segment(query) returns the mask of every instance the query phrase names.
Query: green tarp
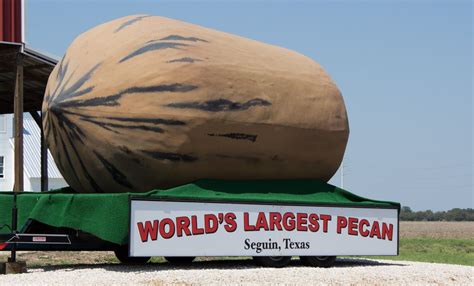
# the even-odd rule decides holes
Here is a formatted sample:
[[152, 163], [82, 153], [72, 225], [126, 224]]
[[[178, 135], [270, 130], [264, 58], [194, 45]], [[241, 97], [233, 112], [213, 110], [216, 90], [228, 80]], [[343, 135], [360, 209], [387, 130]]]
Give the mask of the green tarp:
[[[126, 244], [128, 234], [129, 196], [160, 198], [172, 198], [201, 201], [201, 200], [262, 202], [301, 203], [324, 205], [363, 206], [400, 207], [399, 203], [372, 200], [358, 196], [334, 186], [315, 180], [231, 181], [201, 180], [193, 183], [165, 190], [155, 190], [145, 193], [119, 193], [95, 194], [75, 193], [71, 188], [67, 188], [41, 193], [21, 193], [17, 200], [19, 219], [19, 229], [29, 218], [54, 227], [65, 227], [89, 233], [103, 240], [118, 244]], [[0, 226], [11, 224], [11, 208], [13, 201], [13, 192], [0, 192]], [[5, 233], [10, 230], [3, 228], [0, 233]]]

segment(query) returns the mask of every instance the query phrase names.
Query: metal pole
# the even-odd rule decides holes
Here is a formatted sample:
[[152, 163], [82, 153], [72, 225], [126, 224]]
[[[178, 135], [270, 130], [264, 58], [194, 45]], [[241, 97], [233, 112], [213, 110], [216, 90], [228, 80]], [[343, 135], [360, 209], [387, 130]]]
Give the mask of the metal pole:
[[[44, 131], [41, 123], [40, 127], [41, 137], [40, 135], [41, 145], [41, 191], [44, 192], [48, 190], [48, 157], [47, 148], [45, 140]], [[41, 119], [43, 119], [43, 114], [41, 111]]]
[[[23, 57], [20, 50], [17, 55], [15, 84], [14, 99], [14, 111], [15, 133], [15, 138], [14, 142], [15, 148], [14, 157], [15, 177], [12, 214], [12, 230], [15, 235], [17, 232], [17, 218], [18, 214], [17, 203], [17, 193], [23, 191], [24, 187], [23, 174], [24, 176], [23, 163]], [[16, 245], [13, 244], [11, 253], [10, 262], [16, 262]]]

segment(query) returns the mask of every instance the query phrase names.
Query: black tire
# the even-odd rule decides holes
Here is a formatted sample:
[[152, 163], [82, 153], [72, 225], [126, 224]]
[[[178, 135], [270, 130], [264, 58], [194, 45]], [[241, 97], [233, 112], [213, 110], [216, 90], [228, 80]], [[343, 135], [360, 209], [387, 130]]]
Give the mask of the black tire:
[[291, 256], [254, 256], [253, 259], [258, 266], [268, 267], [281, 268], [286, 266], [290, 263], [291, 259]]
[[151, 257], [130, 257], [128, 251], [128, 246], [122, 246], [119, 248], [117, 248], [114, 252], [117, 259], [123, 264], [129, 264], [127, 265], [136, 264], [145, 264], [149, 261]]
[[169, 263], [179, 265], [189, 264], [192, 263], [195, 258], [196, 257], [164, 257]]
[[333, 266], [334, 265], [336, 260], [336, 256], [301, 256], [300, 259], [303, 265], [307, 266], [328, 268]]

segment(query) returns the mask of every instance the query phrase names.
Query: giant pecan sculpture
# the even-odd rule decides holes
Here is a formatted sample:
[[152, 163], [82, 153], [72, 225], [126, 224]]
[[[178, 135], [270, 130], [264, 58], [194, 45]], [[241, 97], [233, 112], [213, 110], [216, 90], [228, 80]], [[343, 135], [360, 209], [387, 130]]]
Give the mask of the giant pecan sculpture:
[[349, 131], [345, 106], [340, 92], [332, 80], [316, 62], [298, 53], [286, 49], [187, 23], [162, 17], [139, 15], [125, 17], [97, 26], [76, 38], [50, 76], [46, 90], [43, 107], [43, 124], [48, 144], [57, 165], [67, 182], [78, 192], [142, 192], [157, 188], [167, 188], [204, 178], [241, 180], [310, 178], [328, 181], [340, 165], [348, 139]]

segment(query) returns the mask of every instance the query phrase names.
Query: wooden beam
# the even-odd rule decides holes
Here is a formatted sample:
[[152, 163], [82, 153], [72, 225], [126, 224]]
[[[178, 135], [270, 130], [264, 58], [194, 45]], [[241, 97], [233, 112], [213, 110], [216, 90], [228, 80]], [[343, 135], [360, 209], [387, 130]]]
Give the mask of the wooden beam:
[[17, 55], [16, 74], [15, 81], [14, 104], [14, 120], [15, 124], [14, 137], [14, 144], [15, 148], [14, 153], [14, 171], [15, 175], [14, 192], [22, 192], [24, 189], [24, 176], [23, 153], [23, 56], [20, 52]]
[[[24, 66], [24, 68], [25, 72], [29, 72], [35, 70], [39, 70], [47, 68], [50, 69], [46, 72], [49, 74], [52, 70], [54, 68], [50, 65], [46, 64], [38, 64], [36, 65]], [[13, 72], [14, 71], [13, 67], [14, 67], [15, 62], [12, 62], [9, 67], [8, 63], [2, 63], [2, 65], [0, 68], [0, 73], [5, 74], [9, 74]]]

